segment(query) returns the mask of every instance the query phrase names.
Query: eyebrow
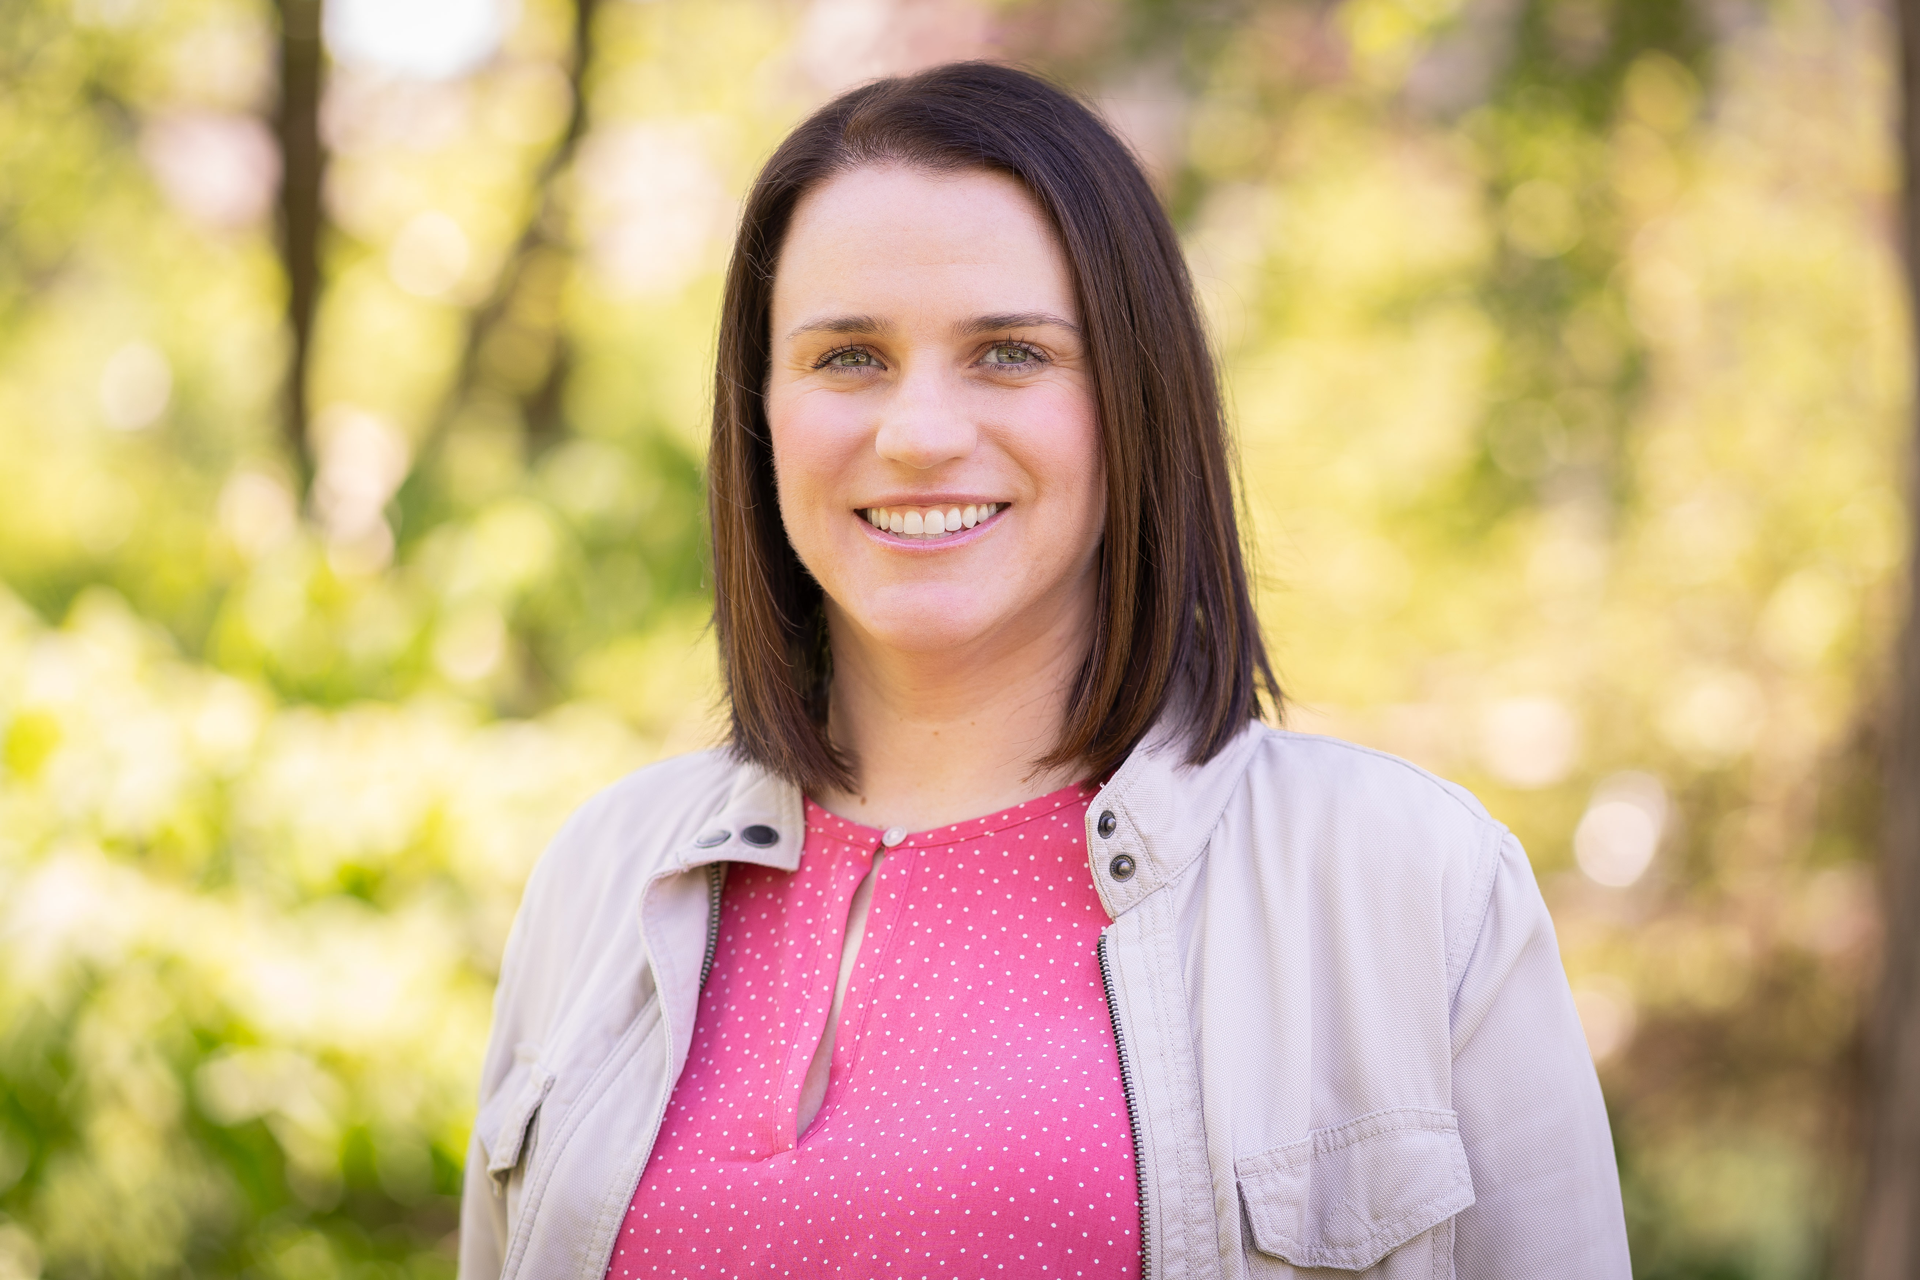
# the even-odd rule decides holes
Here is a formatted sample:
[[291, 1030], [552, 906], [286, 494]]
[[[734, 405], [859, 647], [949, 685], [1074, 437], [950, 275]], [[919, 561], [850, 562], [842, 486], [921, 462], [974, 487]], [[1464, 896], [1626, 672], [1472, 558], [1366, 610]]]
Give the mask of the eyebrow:
[[796, 338], [807, 333], [825, 333], [846, 335], [879, 333], [889, 327], [875, 317], [868, 315], [849, 315], [812, 320], [790, 331], [789, 338]]
[[[1080, 331], [1073, 323], [1052, 313], [1036, 311], [985, 314], [965, 321], [956, 327], [958, 333], [968, 336], [1022, 328], [1057, 327], [1077, 335]], [[841, 335], [874, 334], [886, 331], [891, 326], [871, 315], [846, 315], [811, 320], [790, 331], [789, 339], [812, 333], [824, 333]]]
[[990, 332], [1026, 328], [1053, 327], [1061, 328], [1075, 334], [1079, 333], [1078, 327], [1064, 318], [1051, 313], [1037, 312], [998, 313], [979, 316], [958, 326], [960, 334], [977, 335]]

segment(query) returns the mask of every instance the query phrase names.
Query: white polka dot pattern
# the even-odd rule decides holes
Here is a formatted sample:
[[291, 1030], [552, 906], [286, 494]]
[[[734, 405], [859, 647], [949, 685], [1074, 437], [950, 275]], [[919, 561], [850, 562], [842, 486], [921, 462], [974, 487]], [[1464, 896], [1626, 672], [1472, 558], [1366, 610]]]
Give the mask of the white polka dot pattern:
[[619, 1235], [607, 1280], [662, 1276], [1138, 1277], [1138, 1218], [1131, 1138], [1094, 946], [1106, 919], [1087, 873], [1083, 822], [1092, 791], [1076, 785], [983, 819], [908, 836], [883, 859], [835, 1041], [824, 1103], [804, 1137], [794, 1140], [802, 1082], [826, 1024], [850, 899], [881, 848], [881, 831], [840, 820], [808, 801], [805, 847], [796, 873], [735, 864], [726, 883], [714, 969], [701, 1000], [689, 1058]]

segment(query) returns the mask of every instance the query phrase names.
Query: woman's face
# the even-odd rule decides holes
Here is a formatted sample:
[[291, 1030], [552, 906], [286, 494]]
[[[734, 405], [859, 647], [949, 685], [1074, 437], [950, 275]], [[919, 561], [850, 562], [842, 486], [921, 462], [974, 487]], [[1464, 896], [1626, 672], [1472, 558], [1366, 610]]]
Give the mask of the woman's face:
[[772, 302], [772, 356], [768, 408], [781, 513], [791, 544], [827, 594], [838, 644], [847, 625], [880, 647], [917, 654], [1032, 639], [1087, 625], [1096, 588], [1095, 558], [1104, 516], [1104, 482], [1094, 397], [1068, 264], [1047, 217], [1018, 181], [986, 170], [941, 174], [893, 166], [857, 169], [822, 184], [800, 201], [780, 257]]

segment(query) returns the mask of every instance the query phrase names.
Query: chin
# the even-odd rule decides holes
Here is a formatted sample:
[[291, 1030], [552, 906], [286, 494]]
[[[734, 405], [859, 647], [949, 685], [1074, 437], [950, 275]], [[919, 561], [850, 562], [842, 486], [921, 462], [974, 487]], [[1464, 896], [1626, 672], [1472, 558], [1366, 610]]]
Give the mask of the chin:
[[918, 654], [958, 651], [992, 635], [1002, 620], [993, 616], [993, 610], [974, 610], [949, 606], [945, 608], [926, 608], [902, 614], [887, 609], [887, 616], [865, 616], [859, 620], [861, 628], [890, 651]]
[[961, 649], [988, 635], [1010, 620], [1005, 602], [982, 599], [978, 590], [945, 588], [936, 590], [914, 589], [879, 592], [861, 609], [844, 609], [857, 626], [879, 644], [897, 652], [923, 654]]

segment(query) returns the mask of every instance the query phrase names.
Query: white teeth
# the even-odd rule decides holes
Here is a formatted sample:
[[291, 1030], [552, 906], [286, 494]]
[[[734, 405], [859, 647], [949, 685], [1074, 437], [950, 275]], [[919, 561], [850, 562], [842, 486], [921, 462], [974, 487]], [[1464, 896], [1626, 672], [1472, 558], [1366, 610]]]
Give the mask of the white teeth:
[[1000, 504], [969, 504], [963, 507], [957, 505], [943, 510], [938, 508], [924, 511], [878, 507], [863, 510], [859, 514], [876, 528], [902, 536], [936, 538], [973, 528], [987, 520], [999, 510]]

